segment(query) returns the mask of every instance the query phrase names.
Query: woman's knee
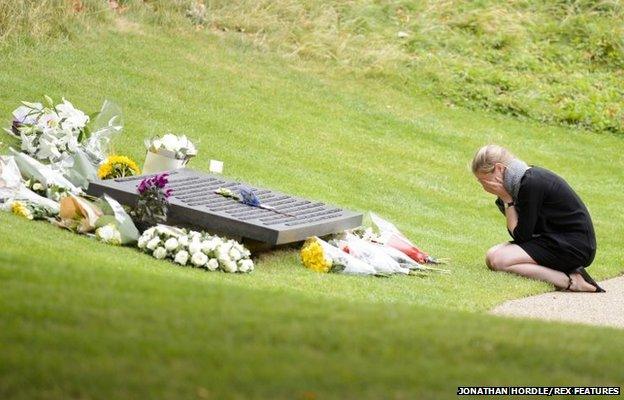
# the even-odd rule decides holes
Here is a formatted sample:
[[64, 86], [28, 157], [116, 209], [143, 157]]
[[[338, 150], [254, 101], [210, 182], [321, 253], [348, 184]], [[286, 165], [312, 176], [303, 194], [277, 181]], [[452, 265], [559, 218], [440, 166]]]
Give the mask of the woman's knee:
[[488, 268], [495, 271], [502, 270], [506, 268], [505, 256], [501, 250], [502, 245], [496, 245], [489, 249], [486, 253], [486, 264]]

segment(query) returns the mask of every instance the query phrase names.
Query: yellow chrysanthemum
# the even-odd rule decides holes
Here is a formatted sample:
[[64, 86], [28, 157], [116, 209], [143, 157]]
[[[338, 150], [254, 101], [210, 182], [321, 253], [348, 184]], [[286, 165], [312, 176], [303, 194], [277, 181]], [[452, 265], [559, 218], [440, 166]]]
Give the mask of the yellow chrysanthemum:
[[18, 201], [16, 201], [12, 203], [11, 208], [11, 212], [16, 215], [32, 220], [33, 219], [33, 215], [29, 208], [23, 203]]
[[106, 160], [98, 169], [98, 177], [101, 179], [108, 179], [117, 178], [136, 175], [140, 174], [140, 170], [136, 163], [128, 157], [117, 155], [111, 155]]
[[303, 265], [307, 268], [319, 272], [329, 272], [331, 265], [331, 263], [326, 257], [322, 247], [318, 241], [312, 239], [305, 242], [302, 248], [301, 253], [301, 257]]

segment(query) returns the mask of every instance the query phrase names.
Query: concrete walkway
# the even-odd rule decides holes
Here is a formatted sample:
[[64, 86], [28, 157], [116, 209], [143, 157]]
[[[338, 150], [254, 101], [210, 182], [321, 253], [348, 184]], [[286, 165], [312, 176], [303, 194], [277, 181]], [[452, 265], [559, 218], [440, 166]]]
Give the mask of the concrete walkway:
[[489, 313], [496, 315], [542, 319], [580, 323], [593, 325], [608, 326], [624, 329], [624, 275], [597, 283], [605, 289], [607, 293], [561, 292], [557, 291], [519, 299], [508, 301], [492, 309]]

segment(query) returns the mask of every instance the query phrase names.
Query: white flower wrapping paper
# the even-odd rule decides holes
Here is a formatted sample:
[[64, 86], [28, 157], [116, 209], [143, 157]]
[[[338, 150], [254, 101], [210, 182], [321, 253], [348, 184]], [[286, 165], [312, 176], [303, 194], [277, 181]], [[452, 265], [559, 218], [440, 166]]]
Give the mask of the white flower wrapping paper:
[[353, 234], [347, 233], [343, 239], [338, 241], [339, 247], [342, 249], [348, 249], [349, 253], [356, 258], [374, 267], [377, 273], [382, 274], [409, 274], [409, 269], [404, 267], [392, 257], [382, 250], [375, 244], [371, 243], [359, 238]]
[[27, 201], [45, 208], [52, 214], [57, 214], [60, 208], [58, 202], [39, 195], [26, 187], [22, 181], [20, 170], [13, 156], [0, 156], [0, 203], [9, 204], [15, 201]]
[[244, 246], [238, 242], [201, 232], [186, 230], [165, 225], [158, 225], [144, 231], [138, 240], [137, 244], [140, 249], [158, 259], [169, 259], [180, 265], [190, 265], [212, 271], [219, 270], [230, 273], [248, 273], [254, 270], [254, 264], [250, 257], [252, 253]]

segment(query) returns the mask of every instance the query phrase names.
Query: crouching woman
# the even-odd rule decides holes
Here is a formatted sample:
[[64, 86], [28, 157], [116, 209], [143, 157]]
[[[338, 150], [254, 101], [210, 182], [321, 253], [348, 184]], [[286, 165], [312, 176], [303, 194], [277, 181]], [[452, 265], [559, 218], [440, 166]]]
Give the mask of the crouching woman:
[[495, 203], [506, 218], [507, 229], [513, 240], [495, 246], [489, 249], [486, 255], [486, 264], [491, 270], [510, 272], [530, 278], [550, 282], [559, 290], [586, 292], [605, 292], [584, 270], [594, 261], [596, 249], [595, 233], [589, 212], [580, 198], [564, 179], [547, 169], [536, 166], [530, 166], [516, 157], [503, 147], [496, 145], [487, 145], [478, 150], [472, 161], [472, 172], [480, 183], [485, 191], [497, 196]]

